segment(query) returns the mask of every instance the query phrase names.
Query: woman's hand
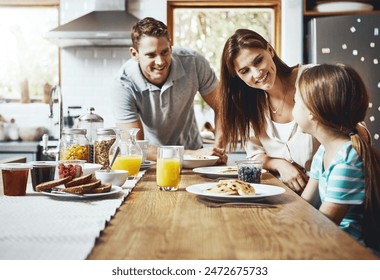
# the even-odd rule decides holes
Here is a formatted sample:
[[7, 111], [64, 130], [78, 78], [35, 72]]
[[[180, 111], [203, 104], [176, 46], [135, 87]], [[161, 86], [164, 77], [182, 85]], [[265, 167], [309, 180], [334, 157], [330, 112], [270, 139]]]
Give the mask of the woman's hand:
[[283, 183], [298, 194], [301, 194], [306, 185], [308, 180], [308, 176], [301, 170], [295, 166], [291, 163], [285, 160], [279, 160], [276, 164], [277, 170]]

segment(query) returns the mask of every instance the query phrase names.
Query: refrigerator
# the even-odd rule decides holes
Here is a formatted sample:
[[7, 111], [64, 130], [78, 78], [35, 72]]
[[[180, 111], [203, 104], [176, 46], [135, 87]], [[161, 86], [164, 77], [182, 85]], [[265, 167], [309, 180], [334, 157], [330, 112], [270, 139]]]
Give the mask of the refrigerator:
[[308, 63], [314, 63], [318, 64], [325, 63], [342, 63], [350, 65], [360, 74], [367, 88], [370, 97], [370, 101], [368, 111], [365, 122], [371, 134], [373, 146], [380, 152], [380, 14], [357, 14], [355, 15], [346, 15], [312, 18], [308, 23], [307, 39]]

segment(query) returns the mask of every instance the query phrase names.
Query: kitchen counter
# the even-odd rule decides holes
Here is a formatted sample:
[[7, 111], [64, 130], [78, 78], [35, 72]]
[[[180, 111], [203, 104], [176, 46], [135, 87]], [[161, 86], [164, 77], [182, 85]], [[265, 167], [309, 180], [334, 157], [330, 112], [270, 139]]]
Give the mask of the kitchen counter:
[[[25, 156], [28, 162], [38, 160], [49, 160], [42, 157], [42, 141], [8, 141], [6, 142], [0, 142], [0, 159], [3, 159], [16, 156]], [[56, 147], [58, 142], [58, 141], [54, 140], [48, 142], [48, 147]]]
[[19, 151], [28, 152], [37, 152], [37, 148], [39, 144], [39, 141], [30, 141], [32, 142], [26, 141], [10, 141], [6, 142], [0, 142], [0, 153], [7, 152], [21, 152]]

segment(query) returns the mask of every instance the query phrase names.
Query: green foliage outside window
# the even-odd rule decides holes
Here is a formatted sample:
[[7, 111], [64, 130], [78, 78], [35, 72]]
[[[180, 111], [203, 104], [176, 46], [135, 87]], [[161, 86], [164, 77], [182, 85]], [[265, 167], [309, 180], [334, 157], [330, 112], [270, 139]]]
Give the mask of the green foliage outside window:
[[[274, 39], [274, 13], [273, 9], [263, 8], [220, 8], [198, 9], [179, 8], [174, 10], [174, 33], [173, 35], [174, 45], [179, 46], [186, 47], [197, 51], [204, 55], [210, 62], [218, 78], [220, 73], [220, 62], [222, 50], [227, 39], [234, 33], [236, 29], [242, 28], [251, 29], [259, 33], [272, 44]], [[197, 94], [195, 101], [204, 108], [207, 106]]]

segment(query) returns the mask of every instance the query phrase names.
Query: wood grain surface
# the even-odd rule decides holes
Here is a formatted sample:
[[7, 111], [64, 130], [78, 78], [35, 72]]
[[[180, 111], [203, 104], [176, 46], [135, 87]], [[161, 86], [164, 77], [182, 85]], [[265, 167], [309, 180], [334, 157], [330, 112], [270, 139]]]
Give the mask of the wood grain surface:
[[196, 175], [190, 170], [183, 170], [179, 192], [165, 192], [158, 190], [156, 185], [155, 168], [150, 168], [130, 194], [102, 233], [88, 259], [92, 259], [175, 260], [183, 259], [190, 260], [218, 259], [222, 260], [255, 259], [295, 259], [299, 260], [332, 259], [376, 259], [376, 256], [345, 233], [318, 211], [289, 189], [269, 173], [263, 174], [262, 183], [282, 186], [287, 190], [284, 194], [264, 199], [259, 201], [279, 206], [275, 208], [244, 207], [233, 207], [211, 208], [201, 201], [197, 195], [186, 192], [185, 188], [192, 184], [217, 181]]

